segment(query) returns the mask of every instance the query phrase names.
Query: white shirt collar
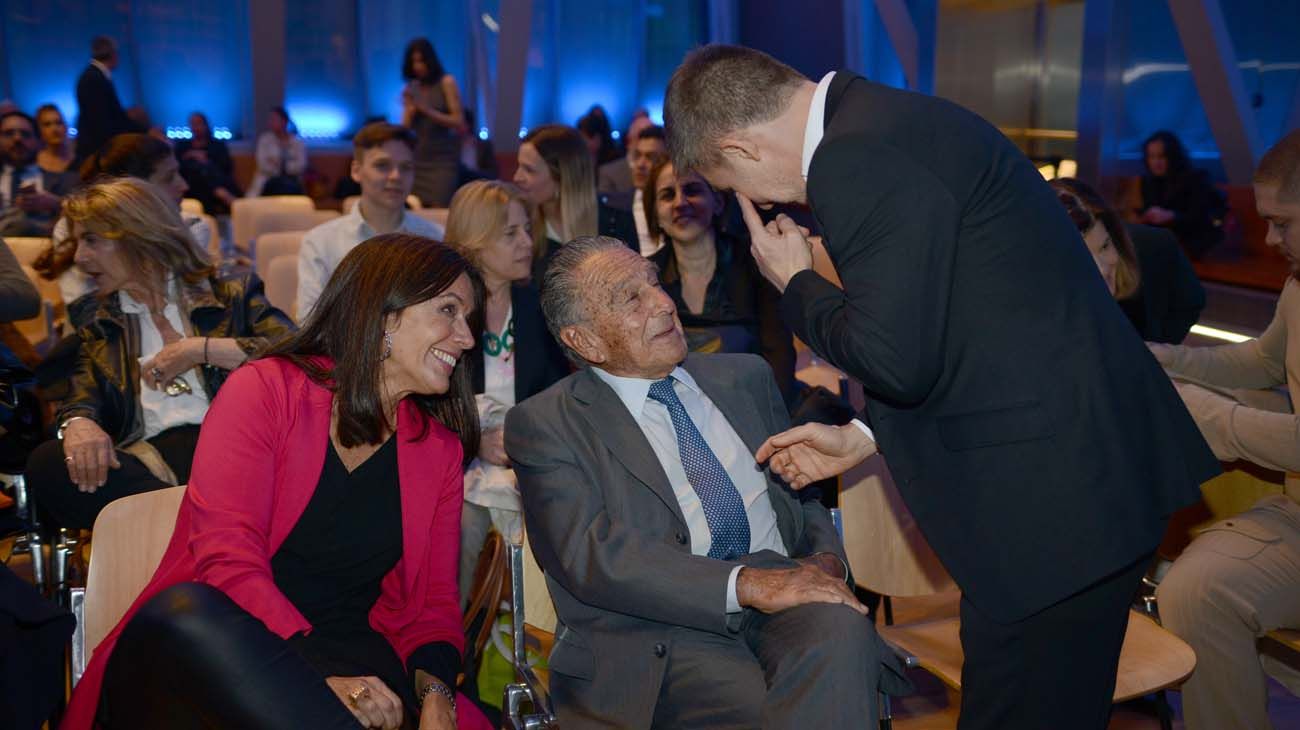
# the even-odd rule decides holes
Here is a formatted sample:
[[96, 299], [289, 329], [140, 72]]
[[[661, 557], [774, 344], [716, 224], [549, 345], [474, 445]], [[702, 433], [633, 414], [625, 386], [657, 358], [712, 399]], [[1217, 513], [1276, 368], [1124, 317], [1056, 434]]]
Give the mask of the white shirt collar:
[[802, 176], [806, 182], [812, 158], [824, 135], [826, 97], [835, 72], [831, 71], [826, 74], [818, 84], [812, 99], [804, 135], [802, 159]]
[[[144, 315], [150, 314], [150, 310], [146, 304], [137, 300], [124, 289], [119, 289], [117, 293], [120, 307], [125, 314]], [[174, 276], [168, 274], [166, 287], [167, 297], [163, 312], [168, 313], [168, 309], [176, 307], [176, 289]]]
[[110, 80], [112, 79], [112, 72], [105, 64], [100, 61], [95, 59], [91, 59], [90, 63], [101, 71], [104, 75], [104, 76]]
[[[348, 214], [360, 236], [359, 240], [363, 241], [375, 235], [375, 229], [365, 219], [361, 211], [362, 205], [359, 199]], [[402, 218], [397, 230], [405, 231], [409, 230], [408, 223], [409, 218], [413, 215], [409, 210], [403, 209]]]
[[[598, 367], [590, 366], [595, 374], [613, 389], [635, 420], [640, 422], [644, 407], [648, 399], [648, 391], [655, 380], [614, 375]], [[693, 377], [683, 368], [678, 366], [669, 375], [696, 393], [702, 392]]]

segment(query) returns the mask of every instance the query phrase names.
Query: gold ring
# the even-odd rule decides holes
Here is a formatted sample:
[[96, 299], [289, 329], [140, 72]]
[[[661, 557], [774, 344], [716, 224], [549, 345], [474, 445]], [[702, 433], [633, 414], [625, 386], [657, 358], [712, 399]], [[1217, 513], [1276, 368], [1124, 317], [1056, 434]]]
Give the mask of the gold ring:
[[368, 686], [363, 684], [358, 686], [348, 693], [348, 697], [350, 702], [354, 708], [358, 707], [359, 700], [368, 696], [370, 691]]

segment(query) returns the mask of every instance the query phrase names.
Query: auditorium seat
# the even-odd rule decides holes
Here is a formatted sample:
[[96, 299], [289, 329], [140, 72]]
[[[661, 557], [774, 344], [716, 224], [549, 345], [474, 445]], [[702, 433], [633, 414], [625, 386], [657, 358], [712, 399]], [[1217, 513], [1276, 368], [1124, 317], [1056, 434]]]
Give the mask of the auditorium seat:
[[28, 266], [32, 266], [36, 260], [51, 244], [51, 239], [47, 237], [4, 237], [3, 240], [14, 254], [19, 263]]
[[275, 196], [237, 199], [232, 203], [231, 210], [232, 244], [241, 252], [248, 252], [257, 234], [255, 227], [257, 219], [261, 216], [272, 212], [285, 211], [307, 212], [316, 210], [311, 198], [304, 195], [294, 196]]
[[206, 212], [200, 200], [192, 198], [184, 198], [181, 202], [181, 211], [183, 215], [194, 216], [202, 216]]
[[533, 556], [526, 535], [520, 543], [507, 545], [511, 583], [511, 621], [513, 656], [517, 682], [506, 686], [502, 703], [503, 727], [515, 729], [556, 727], [556, 718], [547, 687], [547, 679], [530, 665], [526, 654], [531, 638], [541, 646], [538, 650], [543, 656], [549, 654], [558, 622], [543, 573]]
[[298, 282], [298, 262], [296, 252], [278, 255], [271, 259], [264, 279], [266, 296], [269, 302], [292, 319], [297, 320], [296, 309], [296, 293]]
[[121, 498], [109, 503], [95, 519], [86, 588], [72, 588], [70, 601], [78, 625], [73, 636], [71, 657], [73, 685], [78, 681], [92, 652], [122, 618], [156, 571], [173, 533], [176, 517], [185, 492], [184, 485]]

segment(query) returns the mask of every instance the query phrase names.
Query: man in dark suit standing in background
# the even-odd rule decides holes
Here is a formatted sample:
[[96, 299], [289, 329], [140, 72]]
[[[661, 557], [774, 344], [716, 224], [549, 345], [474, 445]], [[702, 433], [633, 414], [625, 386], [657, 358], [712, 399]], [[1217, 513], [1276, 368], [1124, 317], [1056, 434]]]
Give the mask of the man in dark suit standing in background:
[[77, 135], [72, 169], [76, 169], [85, 159], [99, 151], [110, 138], [121, 133], [147, 131], [128, 116], [120, 101], [112, 80], [112, 71], [117, 67], [119, 60], [116, 42], [108, 36], [96, 36], [91, 43], [91, 62], [77, 80], [76, 93], [78, 106]]
[[[670, 153], [679, 169], [696, 168], [716, 187], [737, 192], [761, 270], [783, 294], [782, 308], [789, 327], [812, 349], [862, 383], [869, 398], [862, 422], [838, 428], [813, 423], [770, 438], [755, 456], [795, 486], [840, 473], [874, 453], [876, 440], [906, 502], [928, 540], [962, 590], [961, 635], [965, 657], [960, 728], [1105, 728], [1130, 604], [1170, 513], [1198, 498], [1198, 485], [1218, 472], [1218, 465], [1163, 373], [1108, 293], [1074, 227], [1037, 171], [1009, 141], [980, 117], [940, 99], [884, 87], [842, 70], [814, 82], [757, 50], [710, 45], [689, 55], [670, 81], [665, 104]], [[753, 204], [809, 203], [845, 289], [841, 290], [814, 272], [805, 234], [785, 215], [763, 225]]]

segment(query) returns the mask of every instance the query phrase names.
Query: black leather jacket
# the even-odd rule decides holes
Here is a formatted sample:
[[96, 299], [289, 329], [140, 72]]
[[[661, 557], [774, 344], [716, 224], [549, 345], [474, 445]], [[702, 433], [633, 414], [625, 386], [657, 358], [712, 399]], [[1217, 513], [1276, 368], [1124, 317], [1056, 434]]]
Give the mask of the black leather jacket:
[[[70, 319], [77, 327], [80, 347], [71, 381], [71, 393], [59, 409], [56, 424], [74, 416], [90, 417], [121, 447], [142, 438], [145, 426], [140, 403], [140, 325], [134, 316], [123, 313], [117, 295], [97, 299], [92, 293], [76, 301], [69, 308]], [[239, 277], [221, 280], [214, 276], [197, 284], [182, 284], [181, 309], [187, 314], [195, 336], [218, 338], [234, 337], [249, 356], [296, 329], [291, 320], [267, 301], [261, 280], [251, 273]], [[201, 366], [203, 387], [211, 401], [230, 371], [213, 366]]]

